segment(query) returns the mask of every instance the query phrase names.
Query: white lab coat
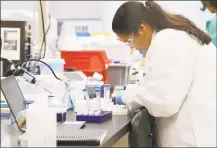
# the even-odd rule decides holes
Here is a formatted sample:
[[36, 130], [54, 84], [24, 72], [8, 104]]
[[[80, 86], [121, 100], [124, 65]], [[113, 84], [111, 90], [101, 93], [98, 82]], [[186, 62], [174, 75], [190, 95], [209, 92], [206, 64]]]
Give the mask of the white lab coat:
[[198, 147], [205, 147], [209, 146], [216, 147], [216, 47], [212, 44], [203, 46], [201, 45], [184, 32], [171, 29], [166, 29], [156, 34], [146, 55], [146, 64], [145, 66], [146, 74], [145, 78], [141, 80], [140, 84], [132, 85], [128, 85], [122, 99], [128, 106], [132, 110], [138, 109], [143, 106], [147, 108], [150, 114], [156, 117], [156, 121], [158, 132], [158, 142], [161, 147], [174, 147], [178, 146], [191, 147], [189, 146]]

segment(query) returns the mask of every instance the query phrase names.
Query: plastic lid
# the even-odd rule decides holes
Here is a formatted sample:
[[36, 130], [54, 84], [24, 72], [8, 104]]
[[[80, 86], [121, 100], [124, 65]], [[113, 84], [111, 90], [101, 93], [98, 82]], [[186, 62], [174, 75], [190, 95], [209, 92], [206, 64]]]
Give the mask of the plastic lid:
[[101, 89], [95, 89], [96, 92], [101, 92]]
[[114, 64], [119, 64], [121, 62], [119, 61], [114, 61]]
[[87, 88], [84, 88], [83, 90], [84, 92], [87, 91]]
[[110, 84], [105, 84], [102, 86], [106, 87], [110, 87]]

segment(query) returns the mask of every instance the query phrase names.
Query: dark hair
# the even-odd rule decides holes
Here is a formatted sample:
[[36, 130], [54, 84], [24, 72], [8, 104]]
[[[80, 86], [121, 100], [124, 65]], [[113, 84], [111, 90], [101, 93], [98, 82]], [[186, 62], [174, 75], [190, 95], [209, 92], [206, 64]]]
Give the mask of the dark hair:
[[206, 5], [205, 1], [209, 3], [210, 5], [211, 6], [217, 9], [217, 0], [201, 0], [202, 4], [203, 4], [203, 8], [200, 9], [203, 11], [207, 10], [206, 9]]
[[112, 24], [112, 28], [115, 33], [125, 34], [128, 35], [132, 33], [137, 33], [140, 24], [142, 23], [150, 25], [156, 32], [158, 32], [165, 29], [174, 29], [184, 31], [188, 33], [192, 38], [197, 39], [199, 43], [203, 45], [208, 44], [212, 41], [211, 40], [210, 36], [198, 28], [197, 28], [195, 24], [188, 19], [181, 15], [177, 15], [168, 13], [161, 8], [156, 2], [150, 1], [148, 1], [144, 3], [140, 2], [126, 2], [120, 6], [114, 16]]

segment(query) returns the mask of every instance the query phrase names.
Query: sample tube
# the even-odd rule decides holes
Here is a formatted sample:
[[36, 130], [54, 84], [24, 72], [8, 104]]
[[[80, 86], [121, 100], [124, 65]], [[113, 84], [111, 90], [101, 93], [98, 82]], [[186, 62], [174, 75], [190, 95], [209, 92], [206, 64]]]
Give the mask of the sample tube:
[[110, 84], [106, 84], [102, 87], [104, 87], [104, 101], [107, 101], [105, 102], [109, 103], [111, 102], [110, 93]]
[[89, 95], [87, 89], [88, 88], [84, 88], [83, 90], [84, 94], [87, 104], [88, 108], [88, 112], [89, 112], [91, 108], [90, 107], [90, 102]]
[[96, 91], [96, 95], [97, 107], [97, 111], [101, 111], [101, 107], [100, 96], [101, 90], [99, 89], [94, 90]]

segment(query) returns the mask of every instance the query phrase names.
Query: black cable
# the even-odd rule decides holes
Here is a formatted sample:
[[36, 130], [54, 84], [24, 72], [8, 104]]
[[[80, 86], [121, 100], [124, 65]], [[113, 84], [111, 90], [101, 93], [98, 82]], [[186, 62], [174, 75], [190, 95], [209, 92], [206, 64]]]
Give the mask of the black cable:
[[[41, 48], [39, 54], [39, 60], [41, 57], [41, 53], [42, 51], [43, 45], [45, 41], [47, 34], [51, 26], [51, 17], [49, 14], [49, 25], [46, 31], [46, 33], [43, 39], [43, 41], [41, 45]], [[46, 47], [45, 50], [43, 54], [43, 57], [42, 58], [45, 58], [46, 51]], [[34, 71], [36, 64], [34, 64], [33, 67], [33, 71]]]
[[[47, 67], [48, 65], [48, 67], [51, 71], [55, 78], [61, 81], [64, 81], [62, 79], [58, 78], [52, 68], [46, 63], [40, 60], [34, 59], [26, 59], [28, 60], [21, 61], [15, 65], [13, 66], [15, 67], [20, 66], [20, 65], [29, 61], [37, 61], [42, 63], [46, 65]], [[7, 69], [7, 70], [4, 74], [4, 76], [6, 72], [10, 70], [11, 69]]]
[[0, 56], [1, 56], [2, 44], [2, 39], [1, 37], [0, 46]]
[[23, 61], [27, 58], [31, 57], [33, 55], [29, 54], [25, 56], [24, 55], [23, 59], [19, 60], [22, 61]]
[[42, 1], [41, 0], [39, 1], [40, 3], [41, 14], [42, 20], [43, 34], [44, 37], [43, 38], [42, 46], [41, 47], [39, 56], [40, 55], [41, 57], [41, 53], [43, 46], [43, 42], [45, 45], [45, 52], [46, 50], [46, 38], [45, 31], [44, 18], [43, 12]]

